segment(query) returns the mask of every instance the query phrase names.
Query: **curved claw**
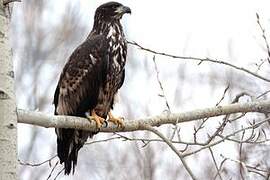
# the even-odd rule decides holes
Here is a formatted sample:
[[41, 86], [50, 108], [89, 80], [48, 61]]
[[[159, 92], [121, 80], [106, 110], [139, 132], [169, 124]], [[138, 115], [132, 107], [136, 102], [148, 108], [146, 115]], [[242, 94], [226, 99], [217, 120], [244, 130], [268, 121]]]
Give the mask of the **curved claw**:
[[105, 125], [105, 127], [108, 127], [108, 122], [106, 121], [104, 121]]
[[116, 126], [117, 124], [117, 128], [118, 127], [124, 128], [124, 121], [123, 123], [124, 118], [122, 117], [117, 118], [113, 116], [111, 112], [109, 112], [108, 116], [109, 114], [109, 120], [107, 120], [115, 124]]
[[90, 114], [86, 114], [87, 119], [91, 122], [93, 119], [96, 123], [96, 125], [99, 130], [97, 131], [100, 131], [100, 129], [102, 126], [105, 121], [106, 123], [105, 119], [97, 115], [95, 111], [93, 109], [91, 112], [91, 116], [88, 115]]

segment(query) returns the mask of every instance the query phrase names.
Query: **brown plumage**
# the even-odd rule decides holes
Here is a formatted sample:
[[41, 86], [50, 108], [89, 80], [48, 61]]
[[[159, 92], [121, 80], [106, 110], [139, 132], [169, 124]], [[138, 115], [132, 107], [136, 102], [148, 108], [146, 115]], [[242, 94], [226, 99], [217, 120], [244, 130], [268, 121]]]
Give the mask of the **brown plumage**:
[[[108, 114], [113, 107], [114, 96], [122, 85], [124, 81], [125, 68], [124, 68], [126, 60], [127, 46], [120, 21], [123, 14], [128, 13], [132, 13], [130, 9], [116, 2], [109, 2], [98, 7], [95, 13], [94, 25], [92, 30], [86, 40], [78, 47], [74, 51], [69, 58], [61, 74], [54, 96], [55, 114], [58, 115], [66, 115], [86, 117], [86, 113], [94, 113], [102, 118], [106, 119]], [[98, 132], [92, 132], [80, 130], [59, 128], [56, 129], [57, 139], [57, 153], [61, 163], [64, 163], [65, 174], [69, 174], [73, 168], [73, 174], [77, 163], [78, 150], [84, 145], [88, 137], [91, 137]]]

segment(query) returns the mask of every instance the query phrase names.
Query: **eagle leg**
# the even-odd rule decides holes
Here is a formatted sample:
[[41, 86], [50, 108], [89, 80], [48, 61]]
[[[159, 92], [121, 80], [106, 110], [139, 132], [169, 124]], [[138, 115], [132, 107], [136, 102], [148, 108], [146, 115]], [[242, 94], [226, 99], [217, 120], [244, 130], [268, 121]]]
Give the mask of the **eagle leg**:
[[123, 119], [125, 118], [120, 117], [122, 118], [117, 118], [113, 116], [111, 112], [108, 113], [109, 119], [107, 120], [115, 124], [115, 126], [116, 124], [118, 128], [119, 126], [123, 128], [124, 126], [124, 124]]
[[91, 116], [87, 115], [87, 119], [91, 122], [91, 120], [94, 120], [96, 123], [97, 128], [99, 128], [100, 129], [103, 123], [106, 122], [105, 119], [101, 117], [96, 114], [95, 110], [92, 110], [91, 112]]

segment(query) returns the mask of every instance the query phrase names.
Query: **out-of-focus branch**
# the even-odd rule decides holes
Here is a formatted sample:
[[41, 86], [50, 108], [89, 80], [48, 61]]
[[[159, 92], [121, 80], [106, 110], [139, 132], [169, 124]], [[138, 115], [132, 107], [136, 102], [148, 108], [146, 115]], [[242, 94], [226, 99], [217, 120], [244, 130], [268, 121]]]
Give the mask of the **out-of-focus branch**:
[[157, 130], [151, 126], [147, 125], [149, 126], [145, 126], [145, 129], [152, 132], [158, 136], [173, 150], [177, 155], [181, 161], [184, 167], [190, 176], [193, 180], [197, 180], [196, 179], [192, 171], [189, 167], [184, 159], [184, 156], [183, 158], [182, 153], [180, 153], [168, 138], [167, 138], [161, 133]]
[[258, 13], [256, 13], [257, 20], [257, 24], [258, 24], [262, 32], [262, 36], [265, 42], [266, 47], [267, 51], [268, 57], [267, 59], [270, 64], [270, 58], [269, 60], [270, 56], [270, 50], [268, 41], [266, 37], [265, 30], [261, 24], [260, 22], [260, 18]]
[[156, 77], [161, 91], [163, 93], [159, 95], [159, 96], [164, 98], [166, 105], [168, 111], [171, 112], [171, 109], [168, 102], [167, 98], [165, 94], [164, 89], [159, 76], [159, 71], [156, 63], [155, 56], [153, 56], [153, 60], [156, 73]]
[[3, 0], [3, 4], [6, 5], [12, 2], [21, 2], [21, 0]]
[[[100, 132], [124, 132], [141, 130], [145, 130], [145, 125], [155, 126], [159, 126], [165, 124], [173, 124], [192, 121], [204, 118], [230, 114], [237, 113], [257, 112], [266, 113], [270, 110], [270, 100], [265, 100], [263, 101], [259, 101], [243, 103], [237, 103], [225, 106], [220, 106], [209, 108], [195, 110], [187, 112], [179, 113], [173, 113], [150, 117], [134, 120], [126, 120], [123, 128], [118, 127], [110, 123], [109, 123], [107, 127], [101, 127]], [[44, 113], [31, 111], [22, 110], [18, 110], [18, 122], [23, 123], [35, 125], [50, 128], [71, 128], [87, 130], [96, 131], [96, 125], [94, 121], [90, 122], [84, 118], [82, 118], [71, 116], [58, 116], [48, 115]]]
[[263, 174], [268, 174], [269, 172], [269, 170], [260, 168], [257, 166], [246, 164], [247, 163], [240, 161], [242, 160], [237, 160], [226, 157], [225, 156], [221, 154], [220, 156], [225, 160], [230, 160], [228, 161], [234, 162], [240, 164], [244, 167], [247, 172], [255, 173], [265, 178], [265, 179], [269, 179], [265, 177], [267, 176]]
[[221, 175], [216, 161], [213, 150], [212, 151], [211, 147], [209, 147], [209, 150], [214, 163], [215, 167], [217, 171], [218, 177], [219, 175], [220, 180], [224, 180], [223, 179]]
[[264, 119], [264, 120], [257, 123], [254, 123], [249, 126], [238, 130], [231, 133], [231, 134], [224, 136], [221, 137], [223, 138], [217, 141], [212, 143], [206, 144], [202, 147], [196, 150], [189, 152], [183, 154], [184, 157], [186, 157], [197, 153], [201, 151], [210, 147], [212, 147], [223, 142], [229, 138], [236, 135], [237, 134], [246, 130], [250, 130], [254, 131], [254, 129], [255, 129], [261, 126], [261, 125], [269, 122], [270, 118], [268, 118]]
[[208, 62], [225, 65], [238, 70], [249, 74], [255, 77], [265, 81], [270, 82], [270, 79], [268, 79], [253, 72], [249, 70], [242, 67], [237, 66], [228, 62], [220, 60], [208, 58], [202, 58], [187, 56], [182, 56], [174, 55], [162, 52], [158, 52], [154, 50], [147, 48], [146, 48], [135, 42], [128, 41], [129, 44], [139, 47], [142, 50], [147, 51], [154, 54], [159, 55], [166, 56], [171, 58], [180, 59], [189, 60], [198, 61], [200, 65], [203, 62]]
[[39, 163], [35, 163], [23, 162], [20, 160], [18, 160], [20, 165], [29, 166], [33, 167], [40, 166], [47, 163], [50, 164], [53, 159], [56, 158], [56, 155], [55, 155], [52, 157], [51, 158]]
[[54, 171], [59, 162], [58, 160], [53, 167], [51, 171], [46, 180], [49, 180], [52, 175], [52, 174]]

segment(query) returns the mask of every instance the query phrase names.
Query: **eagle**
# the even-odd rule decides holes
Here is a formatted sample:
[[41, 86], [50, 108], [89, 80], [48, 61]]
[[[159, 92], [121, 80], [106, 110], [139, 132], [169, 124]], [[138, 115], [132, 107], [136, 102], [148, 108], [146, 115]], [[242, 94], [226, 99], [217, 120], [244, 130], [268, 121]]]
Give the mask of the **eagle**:
[[[93, 28], [84, 42], [75, 49], [69, 58], [62, 71], [55, 91], [53, 103], [55, 107], [55, 115], [65, 115], [82, 117], [86, 117], [89, 121], [94, 120], [98, 130], [105, 123], [107, 119], [117, 125], [124, 127], [123, 120], [112, 115], [111, 111], [113, 107], [116, 93], [123, 84], [125, 76], [125, 67], [127, 52], [127, 44], [120, 21], [123, 15], [127, 13], [131, 14], [131, 9], [117, 2], [108, 2], [98, 7], [95, 12]], [[65, 174], [68, 175], [72, 172], [74, 174], [78, 156], [78, 152], [83, 146], [89, 136], [90, 138], [99, 131], [94, 132], [82, 130], [63, 128], [56, 128], [57, 142], [57, 153], [61, 164], [64, 163]]]

